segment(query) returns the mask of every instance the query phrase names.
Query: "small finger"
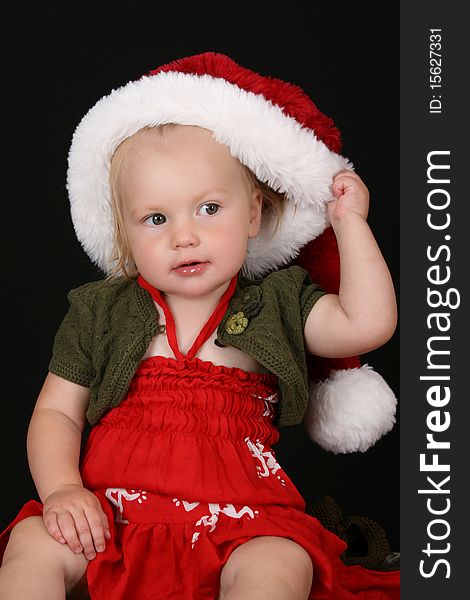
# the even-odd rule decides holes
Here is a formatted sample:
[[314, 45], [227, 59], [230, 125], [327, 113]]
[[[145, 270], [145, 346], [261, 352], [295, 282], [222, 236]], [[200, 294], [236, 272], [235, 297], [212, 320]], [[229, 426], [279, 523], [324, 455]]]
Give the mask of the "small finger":
[[91, 510], [85, 513], [88, 523], [94, 545], [97, 552], [102, 552], [105, 548], [105, 530], [99, 514], [95, 511]]
[[43, 514], [43, 520], [47, 530], [52, 537], [57, 541], [62, 544], [67, 543], [61, 532], [58, 522], [57, 518], [57, 514], [53, 511], [45, 511]]
[[111, 530], [109, 529], [109, 525], [108, 518], [103, 510], [100, 511], [101, 522], [104, 532], [104, 537], [108, 540], [112, 539], [111, 538]]
[[90, 527], [85, 515], [83, 513], [75, 517], [75, 527], [80, 541], [83, 548], [83, 552], [85, 556], [88, 560], [94, 559], [96, 555], [92, 534], [90, 530]]
[[76, 531], [74, 520], [72, 516], [69, 512], [65, 512], [58, 515], [58, 521], [62, 534], [71, 550], [75, 553], [79, 553], [83, 551], [83, 549]]
[[347, 184], [351, 185], [359, 182], [359, 178], [353, 176], [352, 172], [345, 172], [339, 174], [334, 178], [332, 188], [337, 188], [338, 186], [343, 187], [347, 185]]
[[105, 511], [101, 511], [101, 519], [105, 534], [105, 538], [107, 539], [111, 539], [111, 534], [109, 526], [109, 524], [107, 516], [104, 512]]
[[351, 174], [351, 172], [347, 170], [342, 170], [335, 175], [333, 179], [334, 181], [344, 177], [350, 176]]
[[346, 185], [344, 181], [336, 181], [333, 185], [332, 187], [333, 193], [336, 197], [339, 197], [345, 191], [347, 186]]

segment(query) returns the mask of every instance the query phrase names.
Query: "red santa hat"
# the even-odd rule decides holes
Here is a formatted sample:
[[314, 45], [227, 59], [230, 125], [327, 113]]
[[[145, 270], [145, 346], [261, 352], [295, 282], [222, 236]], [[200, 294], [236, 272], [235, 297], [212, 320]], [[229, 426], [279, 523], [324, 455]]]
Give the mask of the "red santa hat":
[[[67, 183], [73, 222], [78, 239], [94, 263], [107, 273], [113, 268], [114, 230], [110, 196], [109, 171], [113, 153], [122, 141], [144, 127], [161, 125], [166, 123], [199, 126], [212, 131], [215, 140], [225, 145], [233, 156], [250, 169], [263, 182], [286, 196], [287, 204], [280, 223], [274, 231], [274, 223], [264, 219], [260, 234], [250, 242], [243, 273], [256, 278], [297, 259], [327, 291], [336, 291], [339, 269], [337, 248], [332, 238], [325, 204], [333, 198], [331, 185], [334, 174], [343, 169], [353, 169], [352, 164], [340, 154], [341, 145], [340, 134], [331, 119], [322, 113], [300, 87], [273, 77], [264, 76], [239, 65], [221, 53], [208, 52], [171, 62], [115, 90], [98, 101], [81, 120], [74, 133], [70, 150]], [[393, 427], [396, 399], [386, 382], [367, 365], [361, 367], [357, 356], [339, 361], [323, 360], [313, 377], [311, 400], [304, 421], [310, 436], [325, 448], [334, 452], [364, 451]]]

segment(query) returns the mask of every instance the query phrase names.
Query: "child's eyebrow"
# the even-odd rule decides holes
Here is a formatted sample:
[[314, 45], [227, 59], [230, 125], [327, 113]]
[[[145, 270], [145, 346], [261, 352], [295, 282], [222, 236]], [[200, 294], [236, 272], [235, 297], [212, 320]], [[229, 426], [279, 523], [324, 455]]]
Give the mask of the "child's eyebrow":
[[[199, 192], [190, 199], [192, 202], [196, 202], [200, 200], [206, 196], [212, 193], [230, 193], [226, 188], [219, 186], [214, 187], [210, 187], [203, 190]], [[151, 204], [157, 206], [160, 204], [157, 198], [154, 202], [151, 202]]]
[[208, 188], [199, 193], [195, 196], [193, 198], [194, 201], [197, 201], [201, 199], [205, 196], [211, 193], [228, 193], [228, 189], [219, 186], [215, 187]]

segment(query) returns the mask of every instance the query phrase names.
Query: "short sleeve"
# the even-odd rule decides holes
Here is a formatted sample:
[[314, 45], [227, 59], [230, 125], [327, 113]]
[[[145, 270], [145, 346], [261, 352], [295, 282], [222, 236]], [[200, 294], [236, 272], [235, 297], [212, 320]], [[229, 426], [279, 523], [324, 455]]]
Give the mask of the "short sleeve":
[[302, 331], [304, 328], [308, 317], [314, 305], [321, 297], [327, 293], [326, 291], [321, 288], [318, 284], [312, 282], [309, 274], [305, 270], [305, 278], [301, 287], [299, 295], [299, 300], [302, 323]]
[[91, 307], [93, 305], [92, 300], [86, 292], [85, 286], [69, 291], [68, 298], [69, 308], [57, 332], [54, 340], [52, 356], [49, 366], [49, 371], [74, 383], [84, 386], [89, 387], [94, 375], [90, 349], [92, 338], [92, 332], [94, 317]]

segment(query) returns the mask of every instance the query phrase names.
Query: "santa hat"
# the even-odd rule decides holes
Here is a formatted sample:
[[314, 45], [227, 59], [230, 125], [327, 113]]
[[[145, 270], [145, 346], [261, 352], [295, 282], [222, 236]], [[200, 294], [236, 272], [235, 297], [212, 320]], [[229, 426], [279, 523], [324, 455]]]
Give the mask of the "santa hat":
[[[331, 185], [334, 174], [343, 169], [352, 169], [351, 163], [339, 154], [341, 147], [340, 135], [332, 120], [321, 112], [303, 90], [294, 84], [253, 72], [220, 53], [209, 52], [173, 61], [115, 90], [98, 101], [83, 118], [75, 130], [69, 154], [67, 181], [73, 223], [78, 239], [93, 262], [107, 273], [113, 268], [114, 229], [108, 177], [112, 156], [119, 144], [142, 128], [170, 123], [203, 127], [213, 132], [214, 139], [228, 147], [231, 154], [252, 171], [260, 181], [285, 195], [288, 201], [280, 223], [274, 232], [272, 222], [265, 220], [258, 236], [250, 241], [244, 272], [249, 276], [260, 276], [302, 257], [305, 266], [311, 272], [315, 269], [309, 262], [307, 249], [323, 238], [329, 227], [325, 203], [333, 198]], [[396, 401], [393, 393], [382, 378], [366, 366], [359, 368], [358, 357], [352, 357], [352, 363], [337, 361], [334, 372], [323, 365], [323, 378], [313, 384], [311, 401], [304, 421], [311, 438], [333, 452], [364, 451], [393, 426]], [[320, 252], [319, 262], [327, 258]]]

